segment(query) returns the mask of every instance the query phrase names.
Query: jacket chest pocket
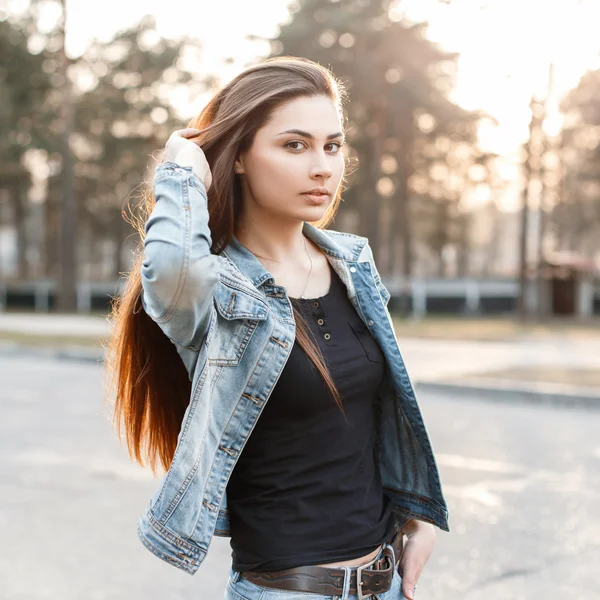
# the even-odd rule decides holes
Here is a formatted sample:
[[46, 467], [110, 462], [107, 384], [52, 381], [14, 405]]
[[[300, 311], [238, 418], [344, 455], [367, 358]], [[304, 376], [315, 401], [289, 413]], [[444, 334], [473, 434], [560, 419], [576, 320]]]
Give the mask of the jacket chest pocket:
[[268, 317], [268, 307], [265, 302], [236, 287], [231, 287], [221, 282], [214, 293], [214, 302], [216, 310], [206, 341], [207, 357], [210, 364], [220, 366], [234, 366], [238, 365], [251, 340], [254, 333], [260, 322]]

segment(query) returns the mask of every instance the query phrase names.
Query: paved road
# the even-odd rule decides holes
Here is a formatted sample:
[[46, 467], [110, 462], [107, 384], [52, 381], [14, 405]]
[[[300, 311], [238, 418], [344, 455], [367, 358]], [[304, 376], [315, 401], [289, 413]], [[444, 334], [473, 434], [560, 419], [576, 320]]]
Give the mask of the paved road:
[[[228, 540], [215, 539], [204, 564], [193, 578], [156, 558], [139, 543], [135, 531], [140, 512], [158, 484], [151, 474], [132, 464], [111, 429], [102, 396], [104, 382], [101, 367], [92, 364], [0, 356], [0, 481], [0, 599], [18, 600], [119, 600], [221, 600], [230, 558]], [[541, 406], [523, 406], [422, 396], [421, 402], [439, 462], [451, 516], [451, 533], [439, 532], [436, 548], [420, 579], [419, 600], [525, 600], [600, 599], [600, 467], [600, 413]]]

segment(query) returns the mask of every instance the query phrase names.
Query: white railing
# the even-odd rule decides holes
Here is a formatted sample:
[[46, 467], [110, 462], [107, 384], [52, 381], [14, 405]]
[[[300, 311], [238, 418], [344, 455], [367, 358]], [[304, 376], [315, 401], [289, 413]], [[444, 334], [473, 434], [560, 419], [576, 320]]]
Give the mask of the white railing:
[[[398, 301], [404, 290], [409, 297], [413, 316], [418, 317], [437, 312], [459, 313], [467, 315], [514, 312], [519, 294], [519, 288], [517, 279], [482, 279], [472, 278], [450, 279], [414, 279], [407, 284], [400, 278], [391, 279], [383, 277], [383, 282], [391, 293], [390, 307], [393, 311], [398, 305]], [[51, 311], [57, 286], [56, 282], [49, 280], [30, 282], [0, 283], [0, 311], [16, 308], [33, 310], [37, 312], [47, 312]], [[79, 313], [89, 313], [95, 305], [108, 307], [109, 297], [114, 296], [121, 292], [124, 280], [110, 282], [80, 282], [77, 287], [77, 309]], [[600, 313], [600, 281], [593, 282], [585, 280], [578, 282], [576, 300], [576, 313], [581, 316], [589, 316]], [[534, 281], [529, 283], [526, 301], [529, 306], [535, 306], [535, 296], [538, 290]]]

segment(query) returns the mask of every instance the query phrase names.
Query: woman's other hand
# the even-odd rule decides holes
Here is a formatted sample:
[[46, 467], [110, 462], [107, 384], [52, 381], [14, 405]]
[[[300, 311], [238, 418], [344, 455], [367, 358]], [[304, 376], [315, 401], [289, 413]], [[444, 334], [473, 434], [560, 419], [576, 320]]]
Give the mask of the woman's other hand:
[[403, 528], [403, 530], [408, 539], [404, 544], [400, 560], [399, 570], [402, 577], [402, 592], [404, 596], [410, 600], [415, 599], [415, 589], [420, 576], [423, 569], [430, 557], [434, 547], [436, 539], [435, 527], [431, 524], [415, 519], [411, 519]]
[[163, 162], [170, 161], [182, 166], [191, 166], [198, 177], [202, 180], [207, 191], [208, 191], [212, 183], [212, 176], [208, 162], [198, 142], [189, 138], [198, 134], [200, 130], [192, 128], [186, 128], [173, 132], [166, 143], [163, 155]]

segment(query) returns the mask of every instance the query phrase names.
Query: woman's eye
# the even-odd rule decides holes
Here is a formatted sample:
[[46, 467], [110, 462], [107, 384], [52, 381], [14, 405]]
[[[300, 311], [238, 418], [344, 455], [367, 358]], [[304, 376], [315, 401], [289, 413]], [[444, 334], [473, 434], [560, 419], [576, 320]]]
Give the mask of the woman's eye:
[[[336, 142], [332, 142], [332, 143], [327, 144], [327, 146], [333, 146], [337, 147], [336, 153], [339, 152], [343, 144], [341, 143]], [[300, 144], [301, 146], [304, 145], [303, 142], [297, 141], [293, 141], [286, 144], [285, 143], [285, 147], [289, 147], [294, 144]], [[301, 148], [290, 148], [293, 150], [298, 150]]]

